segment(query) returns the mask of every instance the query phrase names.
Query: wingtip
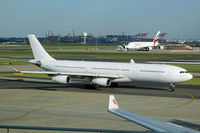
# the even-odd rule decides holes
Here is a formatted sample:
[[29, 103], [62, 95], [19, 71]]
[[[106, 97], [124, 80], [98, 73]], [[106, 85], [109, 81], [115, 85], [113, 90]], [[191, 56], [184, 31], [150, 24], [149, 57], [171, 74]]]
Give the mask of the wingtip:
[[114, 96], [115, 95], [110, 95], [109, 100], [109, 105], [108, 110], [117, 109], [119, 108], [118, 104]]

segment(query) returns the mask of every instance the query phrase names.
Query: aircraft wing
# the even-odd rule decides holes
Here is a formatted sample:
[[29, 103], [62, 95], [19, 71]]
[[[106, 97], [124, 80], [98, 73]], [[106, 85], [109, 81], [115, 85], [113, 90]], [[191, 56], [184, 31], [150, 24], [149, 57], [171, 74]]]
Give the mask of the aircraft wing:
[[142, 126], [152, 130], [153, 131], [159, 132], [172, 133], [181, 133], [185, 132], [190, 133], [200, 133], [197, 131], [193, 130], [180, 126], [170, 123], [168, 123], [157, 120], [147, 117], [143, 116], [133, 113], [131, 113], [123, 109], [119, 108], [119, 107], [114, 96], [112, 95], [111, 95], [109, 100], [109, 104], [108, 111], [114, 114], [126, 119]]
[[107, 74], [109, 75], [103, 74], [87, 73], [77, 73], [65, 72], [61, 72], [45, 71], [20, 71], [11, 66], [10, 67], [11, 69], [18, 73], [27, 73], [40, 74], [55, 75], [64, 75], [75, 76], [90, 77], [100, 77], [111, 78], [115, 79], [118, 78], [122, 78], [122, 76], [114, 74], [113, 75]]

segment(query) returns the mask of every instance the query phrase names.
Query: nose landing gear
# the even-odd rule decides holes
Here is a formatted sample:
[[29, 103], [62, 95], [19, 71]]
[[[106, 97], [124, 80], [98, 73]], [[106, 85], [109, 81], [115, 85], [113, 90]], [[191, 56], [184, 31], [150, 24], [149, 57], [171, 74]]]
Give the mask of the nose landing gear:
[[175, 90], [175, 84], [173, 83], [171, 83], [169, 89], [170, 92], [174, 92]]

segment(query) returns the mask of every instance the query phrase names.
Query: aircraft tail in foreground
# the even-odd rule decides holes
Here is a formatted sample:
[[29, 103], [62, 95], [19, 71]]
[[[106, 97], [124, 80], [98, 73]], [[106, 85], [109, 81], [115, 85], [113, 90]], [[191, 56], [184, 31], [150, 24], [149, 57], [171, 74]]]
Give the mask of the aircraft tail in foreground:
[[170, 123], [164, 122], [157, 120], [144, 116], [129, 112], [123, 109], [119, 108], [119, 107], [114, 96], [110, 94], [109, 103], [108, 111], [116, 115], [126, 119], [130, 121], [140, 125], [151, 130], [156, 132], [173, 133], [200, 133], [198, 131], [187, 128], [177, 125]]

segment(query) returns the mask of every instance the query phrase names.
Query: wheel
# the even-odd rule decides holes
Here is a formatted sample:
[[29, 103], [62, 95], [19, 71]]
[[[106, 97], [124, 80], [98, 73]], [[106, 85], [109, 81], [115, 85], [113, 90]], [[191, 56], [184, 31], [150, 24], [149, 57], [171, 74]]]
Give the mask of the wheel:
[[110, 87], [118, 87], [118, 83], [115, 83], [111, 82]]
[[175, 90], [175, 85], [172, 83], [171, 82], [169, 89], [170, 92], [174, 92]]
[[175, 90], [175, 88], [169, 88], [170, 93], [171, 92], [174, 92]]
[[87, 89], [92, 89], [101, 90], [98, 85], [92, 84], [88, 84], [84, 87]]

